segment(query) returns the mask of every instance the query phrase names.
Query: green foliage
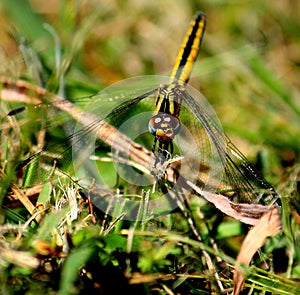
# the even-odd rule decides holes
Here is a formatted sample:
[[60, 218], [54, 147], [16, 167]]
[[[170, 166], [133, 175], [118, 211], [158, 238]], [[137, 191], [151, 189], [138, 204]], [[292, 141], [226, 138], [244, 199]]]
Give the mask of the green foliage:
[[[0, 42], [3, 49], [0, 53], [0, 75], [10, 78], [26, 80], [51, 92], [69, 98], [82, 107], [79, 97], [95, 94], [111, 83], [131, 76], [168, 73], [188, 22], [195, 11], [204, 10], [208, 15], [207, 29], [199, 62], [195, 66], [191, 83], [196, 88], [201, 89], [215, 109], [225, 130], [244, 153], [251, 158], [276, 187], [281, 195], [283, 230], [281, 234], [269, 240], [253, 262], [256, 266], [245, 267], [247, 294], [260, 294], [267, 291], [276, 294], [299, 294], [298, 278], [300, 273], [299, 230], [299, 137], [300, 110], [299, 101], [299, 2], [276, 1], [201, 1], [140, 1], [114, 2], [88, 1], [83, 4], [77, 1], [15, 1], [3, 0], [0, 5]], [[207, 294], [220, 291], [216, 278], [209, 267], [203, 253], [208, 252], [225, 290], [233, 291], [232, 266], [248, 227], [223, 215], [209, 204], [193, 199], [187, 211], [196, 223], [194, 230], [184, 213], [178, 209], [168, 215], [150, 211], [148, 192], [139, 191], [133, 196], [140, 200], [136, 213], [138, 217], [136, 221], [126, 220], [126, 203], [118, 203], [112, 217], [94, 207], [94, 212], [90, 211], [88, 200], [89, 193], [68, 176], [72, 168], [69, 160], [59, 167], [44, 165], [42, 175], [37, 168], [40, 163], [33, 162], [23, 175], [16, 175], [15, 166], [36, 150], [36, 146], [47, 144], [54, 146], [65, 137], [66, 114], [49, 114], [47, 107], [31, 108], [27, 117], [21, 113], [14, 117], [6, 116], [9, 111], [25, 104], [1, 101], [0, 192], [1, 207], [0, 216], [0, 274], [1, 294], [36, 294], [42, 292], [49, 294], [158, 294]], [[115, 176], [110, 161], [99, 164], [105, 172], [104, 181], [115, 189], [116, 194], [129, 198], [130, 185]], [[15, 184], [37, 208], [30, 213], [12, 192]], [[95, 197], [108, 202], [112, 196], [101, 192]], [[104, 146], [100, 157], [106, 157], [111, 150]], [[202, 243], [195, 237], [195, 230], [202, 235]], [[56, 125], [48, 120], [48, 116], [56, 119]], [[27, 192], [32, 187], [37, 190], [31, 195]], [[44, 126], [51, 131], [43, 136]], [[7, 28], [14, 38], [7, 38]], [[36, 97], [34, 91], [27, 96]], [[42, 187], [32, 186], [42, 182]]]

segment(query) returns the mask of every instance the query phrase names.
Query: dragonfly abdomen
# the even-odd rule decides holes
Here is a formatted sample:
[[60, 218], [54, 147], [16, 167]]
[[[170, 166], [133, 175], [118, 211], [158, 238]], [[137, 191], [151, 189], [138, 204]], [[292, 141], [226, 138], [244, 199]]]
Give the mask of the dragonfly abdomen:
[[187, 83], [189, 79], [190, 75], [194, 62], [196, 59], [200, 48], [205, 28], [206, 20], [205, 14], [202, 13], [198, 13], [195, 18], [191, 23], [188, 31], [184, 39], [175, 61], [174, 67], [170, 77], [170, 83]]

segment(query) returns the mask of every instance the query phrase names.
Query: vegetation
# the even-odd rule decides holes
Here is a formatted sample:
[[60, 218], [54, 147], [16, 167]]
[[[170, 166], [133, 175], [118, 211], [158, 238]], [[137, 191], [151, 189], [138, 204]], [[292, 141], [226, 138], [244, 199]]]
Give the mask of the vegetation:
[[[140, 75], [168, 75], [189, 21], [197, 10], [207, 14], [207, 26], [199, 58], [194, 67], [190, 84], [202, 92], [213, 107], [226, 133], [238, 147], [256, 166], [280, 194], [282, 229], [280, 233], [268, 239], [254, 257], [251, 265], [242, 267], [246, 277], [244, 292], [248, 294], [300, 294], [299, 278], [300, 270], [299, 236], [300, 176], [299, 154], [300, 136], [299, 72], [300, 54], [299, 15], [300, 3], [289, 1], [200, 1], [119, 1], [47, 1], [3, 0], [0, 4], [0, 65], [1, 87], [0, 113], [1, 117], [0, 176], [0, 278], [1, 294], [87, 294], [230, 294], [234, 288], [233, 273], [238, 253], [250, 227], [226, 215], [199, 197], [177, 204], [172, 212], [152, 212], [150, 206], [149, 193], [151, 185], [143, 191], [134, 191], [130, 183], [116, 175], [110, 148], [107, 143], [102, 145], [98, 157], [103, 179], [112, 189], [95, 191], [91, 177], [87, 180], [73, 164], [69, 153], [63, 153], [63, 161], [53, 162], [70, 146], [64, 139], [66, 135], [62, 125], [73, 129], [76, 124], [70, 113], [52, 108], [48, 103], [60, 97], [68, 98], [81, 108], [88, 104], [90, 96], [115, 82]], [[50, 163], [41, 167], [34, 161], [16, 174], [16, 166], [42, 148], [51, 147]], [[139, 206], [131, 208], [138, 218], [128, 218], [128, 204], [113, 201], [120, 197], [139, 199]], [[151, 139], [138, 138], [138, 142], [151, 150]], [[96, 114], [107, 110], [94, 105]], [[9, 89], [11, 93], [4, 99], [3, 92]], [[18, 96], [18, 102], [6, 99]], [[107, 214], [112, 203], [114, 210]], [[82, 144], [88, 144], [88, 136]]]

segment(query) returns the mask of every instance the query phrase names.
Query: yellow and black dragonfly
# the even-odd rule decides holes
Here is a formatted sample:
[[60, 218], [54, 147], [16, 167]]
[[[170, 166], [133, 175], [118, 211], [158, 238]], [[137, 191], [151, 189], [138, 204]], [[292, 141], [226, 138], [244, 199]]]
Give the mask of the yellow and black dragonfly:
[[[86, 115], [81, 115], [84, 127], [75, 127], [75, 131], [67, 138], [71, 143], [64, 142], [64, 148], [73, 150], [73, 159], [81, 158], [87, 159], [83, 155], [91, 144], [90, 154], [95, 148], [96, 135], [110, 145], [118, 146], [118, 141], [122, 141], [122, 135], [126, 134], [131, 139], [136, 139], [143, 145], [149, 144], [149, 132], [155, 137], [150, 147], [155, 159], [152, 167], [159, 166], [172, 161], [173, 156], [178, 154], [183, 156], [184, 167], [180, 168], [180, 174], [193, 179], [197, 184], [201, 183], [207, 189], [222, 193], [243, 202], [266, 203], [272, 203], [277, 197], [275, 190], [254, 168], [224, 133], [213, 110], [203, 96], [187, 84], [194, 63], [197, 57], [205, 30], [206, 20], [205, 14], [199, 12], [191, 22], [176, 59], [174, 67], [170, 77], [166, 78], [158, 77], [146, 77], [130, 79], [107, 88], [92, 98], [84, 112], [94, 114], [94, 118], [85, 123]], [[44, 155], [46, 149], [39, 152], [23, 162], [22, 167], [38, 156]], [[138, 182], [136, 177], [133, 177], [139, 186], [145, 185], [143, 181]], [[126, 152], [120, 147], [119, 151], [130, 154], [130, 146]], [[110, 139], [113, 133], [117, 134], [114, 139]], [[91, 172], [92, 177], [96, 176]], [[155, 109], [153, 114], [153, 105]]]
[[180, 130], [180, 122], [179, 118], [181, 103], [184, 98], [185, 84], [188, 82], [193, 65], [197, 57], [205, 29], [206, 20], [205, 15], [201, 13], [196, 15], [195, 19], [191, 23], [176, 59], [170, 78], [169, 84], [163, 86], [158, 89], [158, 94], [155, 103], [156, 108], [155, 109], [154, 114], [149, 123], [149, 130], [151, 134], [155, 136], [154, 144], [152, 150], [154, 153], [157, 140], [159, 143], [159, 150], [163, 152], [168, 151], [172, 154], [173, 152], [173, 140], [175, 136]]

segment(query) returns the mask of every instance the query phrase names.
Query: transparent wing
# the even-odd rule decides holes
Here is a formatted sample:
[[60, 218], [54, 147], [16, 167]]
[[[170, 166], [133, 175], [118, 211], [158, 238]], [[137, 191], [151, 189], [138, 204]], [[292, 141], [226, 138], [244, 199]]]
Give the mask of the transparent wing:
[[[84, 99], [84, 105], [80, 99], [80, 105], [77, 100], [73, 99], [73, 103], [67, 100], [51, 101], [51, 97], [47, 98], [44, 97], [47, 101], [35, 106], [31, 107], [32, 111], [41, 111], [36, 117], [43, 118], [47, 116], [47, 127], [50, 131], [56, 127], [62, 128], [66, 123], [70, 123], [65, 130], [68, 136], [63, 138], [60, 142], [49, 142], [43, 149], [24, 161], [20, 166], [21, 167], [27, 164], [32, 160], [37, 157], [51, 153], [56, 154], [61, 154], [62, 161], [66, 160], [65, 158], [68, 151], [72, 149], [80, 149], [80, 152], [88, 148], [91, 142], [97, 138], [108, 144], [107, 139], [114, 132], [129, 118], [135, 114], [152, 110], [157, 91], [157, 80], [150, 79], [146, 80], [143, 86], [140, 85], [140, 79], [134, 83], [130, 82], [117, 83], [112, 87], [105, 89], [98, 94], [92, 97]], [[139, 103], [147, 98], [147, 102]], [[130, 87], [123, 87], [128, 84]], [[16, 112], [12, 111], [12, 115]]]
[[[202, 97], [189, 95], [189, 89], [181, 91], [184, 102], [204, 128], [210, 140], [215, 147], [216, 152], [215, 157], [211, 162], [212, 166], [214, 160], [217, 160], [217, 165], [222, 165], [223, 171], [223, 175], [219, 175], [220, 181], [216, 190], [225, 194], [235, 201], [242, 202], [259, 203], [257, 202], [268, 204], [274, 203], [278, 197], [274, 189], [253, 166], [237, 148], [224, 133], [220, 124], [213, 119], [208, 113], [206, 108], [198, 102], [204, 98]], [[213, 187], [216, 183], [215, 181]]]

